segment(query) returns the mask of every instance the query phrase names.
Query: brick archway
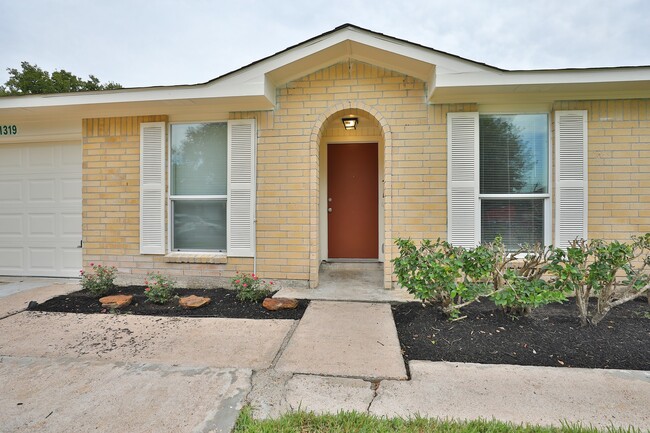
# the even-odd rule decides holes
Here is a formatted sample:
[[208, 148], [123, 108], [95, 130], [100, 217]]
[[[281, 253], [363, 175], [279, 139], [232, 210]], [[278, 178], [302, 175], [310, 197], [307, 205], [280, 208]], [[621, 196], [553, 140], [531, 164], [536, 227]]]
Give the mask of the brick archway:
[[[360, 101], [350, 100], [331, 106], [316, 118], [310, 135], [309, 180], [309, 270], [310, 288], [318, 287], [319, 279], [320, 251], [320, 174], [320, 147], [324, 128], [328, 122], [337, 112], [354, 110], [362, 111], [374, 118], [380, 126], [384, 147], [384, 207], [383, 211], [384, 223], [384, 238], [386, 242], [391, 242], [392, 236], [392, 202], [391, 198], [392, 146], [392, 139], [389, 124], [383, 115], [376, 109]], [[384, 288], [391, 288], [392, 265], [390, 261], [391, 257], [390, 253], [391, 249], [386, 247], [384, 267]]]

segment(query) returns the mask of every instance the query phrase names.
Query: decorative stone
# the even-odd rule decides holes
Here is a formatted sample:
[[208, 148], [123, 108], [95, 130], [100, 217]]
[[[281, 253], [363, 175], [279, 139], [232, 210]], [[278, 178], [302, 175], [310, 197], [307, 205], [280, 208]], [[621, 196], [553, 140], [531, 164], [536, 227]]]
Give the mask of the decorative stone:
[[116, 308], [121, 308], [130, 305], [132, 301], [133, 297], [132, 295], [113, 295], [109, 296], [106, 296], [99, 299], [99, 301], [102, 305], [102, 307], [107, 308], [115, 309]]
[[211, 299], [207, 297], [201, 297], [193, 295], [188, 296], [179, 299], [179, 304], [182, 308], [187, 309], [194, 309], [202, 307], [210, 303]]
[[298, 300], [290, 298], [265, 298], [262, 305], [266, 309], [272, 311], [287, 309], [293, 309], [297, 308], [298, 304]]

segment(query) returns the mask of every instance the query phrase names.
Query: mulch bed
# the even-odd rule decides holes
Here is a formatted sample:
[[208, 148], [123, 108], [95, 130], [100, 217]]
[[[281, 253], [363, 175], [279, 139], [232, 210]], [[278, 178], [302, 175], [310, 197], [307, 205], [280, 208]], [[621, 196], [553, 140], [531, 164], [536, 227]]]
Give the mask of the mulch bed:
[[99, 313], [112, 313], [142, 315], [193, 317], [239, 318], [250, 319], [283, 319], [300, 320], [308, 304], [307, 300], [300, 300], [298, 308], [291, 310], [269, 311], [263, 308], [261, 302], [243, 302], [236, 299], [234, 291], [223, 289], [177, 289], [177, 296], [186, 296], [193, 295], [211, 298], [211, 302], [207, 305], [197, 309], [184, 309], [180, 307], [175, 299], [166, 304], [160, 305], [148, 301], [144, 295], [144, 286], [118, 287], [108, 294], [129, 294], [134, 296], [131, 305], [114, 311], [102, 307], [97, 297], [84, 290], [56, 297], [30, 308], [31, 311], [80, 313], [92, 314]]
[[420, 360], [567, 367], [650, 370], [650, 306], [644, 297], [615, 308], [596, 326], [581, 327], [573, 300], [564, 304], [552, 304], [534, 310], [529, 316], [517, 318], [507, 315], [490, 302], [475, 303], [463, 310], [466, 319], [450, 322], [437, 307], [414, 302], [393, 306], [393, 313], [405, 360]]
[[[573, 300], [564, 304], [552, 304], [534, 310], [529, 316], [515, 317], [508, 315], [489, 301], [473, 304], [463, 310], [466, 319], [451, 322], [437, 307], [414, 302], [394, 305], [392, 309], [405, 361], [418, 360], [566, 367], [650, 370], [650, 304], [643, 298], [614, 308], [598, 326], [581, 327]], [[163, 306], [146, 301], [143, 286], [120, 287], [110, 294], [131, 294], [135, 297], [131, 305], [119, 310], [121, 314], [192, 317], [244, 318], [251, 319], [301, 319], [309, 301], [301, 300], [296, 310], [267, 311], [260, 303], [241, 302], [236, 299], [234, 291], [223, 289], [179, 289], [179, 296], [209, 296], [213, 300], [207, 306], [193, 310], [182, 309], [175, 300]], [[96, 297], [83, 290], [51, 299], [29, 309], [35, 311], [83, 313], [114, 313], [100, 305]]]

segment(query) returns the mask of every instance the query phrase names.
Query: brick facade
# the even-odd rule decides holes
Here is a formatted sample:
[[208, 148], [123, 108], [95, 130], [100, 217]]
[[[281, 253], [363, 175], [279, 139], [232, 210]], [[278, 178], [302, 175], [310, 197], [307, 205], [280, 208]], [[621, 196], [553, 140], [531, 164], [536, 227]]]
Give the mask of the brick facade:
[[[386, 288], [393, 282], [391, 260], [397, 252], [392, 240], [398, 237], [425, 238], [445, 238], [447, 234], [447, 140], [446, 113], [478, 110], [476, 104], [432, 105], [426, 103], [426, 87], [424, 82], [402, 74], [359, 62], [345, 62], [328, 67], [278, 88], [274, 111], [230, 113], [230, 119], [257, 118], [257, 272], [264, 278], [317, 286], [321, 253], [321, 146], [341, 136], [340, 117], [352, 113], [369, 122], [349, 135], [378, 142], [383, 151], [383, 229]], [[160, 116], [90, 119], [83, 120], [83, 218], [84, 266], [94, 261], [118, 267], [124, 280], [136, 281], [152, 270], [167, 274], [190, 286], [197, 280], [204, 285], [206, 277], [219, 286], [237, 271], [252, 272], [254, 262], [248, 258], [229, 258], [222, 263], [180, 263], [160, 256], [139, 254], [139, 126], [141, 122], [172, 121], [161, 108]], [[554, 110], [583, 109], [589, 111], [589, 237], [626, 240], [632, 234], [650, 230], [650, 102], [646, 100], [557, 102]]]
[[631, 235], [650, 232], [650, 100], [644, 100], [613, 100], [557, 102], [554, 106], [554, 110], [586, 110], [588, 114], [588, 189], [588, 237], [610, 240], [629, 241]]

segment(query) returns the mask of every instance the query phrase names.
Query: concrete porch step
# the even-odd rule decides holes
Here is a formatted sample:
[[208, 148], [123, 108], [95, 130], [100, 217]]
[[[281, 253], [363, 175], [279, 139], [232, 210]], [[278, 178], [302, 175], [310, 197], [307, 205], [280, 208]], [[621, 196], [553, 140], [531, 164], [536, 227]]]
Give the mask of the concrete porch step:
[[391, 303], [408, 302], [415, 300], [405, 289], [384, 289], [384, 276], [383, 263], [377, 262], [370, 262], [345, 261], [341, 262], [323, 262], [320, 267], [319, 284], [316, 289], [304, 288], [282, 288], [274, 297], [285, 297], [302, 299], [319, 300], [373, 302], [387, 302]]

